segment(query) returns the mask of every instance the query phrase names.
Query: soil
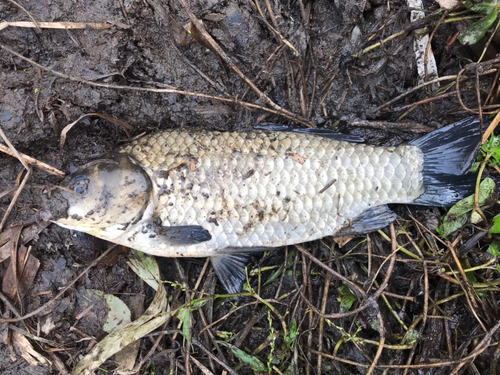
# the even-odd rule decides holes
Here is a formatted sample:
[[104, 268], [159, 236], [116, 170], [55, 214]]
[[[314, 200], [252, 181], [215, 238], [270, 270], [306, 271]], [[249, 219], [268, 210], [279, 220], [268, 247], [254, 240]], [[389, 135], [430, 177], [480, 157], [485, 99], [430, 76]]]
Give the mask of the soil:
[[[51, 70], [98, 84], [102, 87], [58, 77], [0, 48], [0, 125], [15, 149], [66, 173], [112, 149], [117, 143], [128, 139], [122, 126], [93, 115], [72, 128], [62, 149], [59, 145], [62, 128], [86, 113], [102, 113], [132, 125], [131, 137], [165, 128], [198, 127], [221, 130], [243, 129], [268, 122], [298, 127], [302, 125], [283, 116], [241, 105], [241, 101], [267, 106], [265, 102], [201, 37], [185, 32], [190, 19], [182, 2], [162, 0], [46, 0], [20, 2], [38, 22], [117, 22], [103, 31], [89, 27], [79, 30], [45, 29], [9, 27], [0, 31], [0, 44]], [[391, 145], [405, 142], [425, 132], [468, 116], [454, 95], [418, 107], [399, 120], [404, 111], [393, 109], [433, 96], [427, 89], [417, 90], [392, 106], [381, 108], [383, 104], [418, 84], [412, 34], [393, 39], [363, 55], [362, 49], [411, 26], [406, 2], [373, 0], [258, 1], [267, 18], [260, 16], [254, 1], [224, 0], [190, 1], [191, 10], [229, 57], [262, 92], [278, 105], [322, 128], [326, 127], [365, 137], [370, 144]], [[128, 305], [141, 295], [146, 309], [155, 292], [128, 268], [125, 255], [115, 255], [90, 270], [66, 292], [49, 314], [33, 317], [14, 325], [61, 344], [49, 357], [50, 346], [31, 340], [33, 347], [52, 361], [53, 365], [30, 366], [10, 344], [7, 334], [0, 346], [0, 374], [56, 374], [64, 371], [53, 363], [56, 355], [68, 371], [106, 334], [101, 327], [107, 311], [97, 303], [89, 310], [88, 289], [100, 290], [120, 297]], [[41, 261], [34, 282], [22, 301], [11, 301], [22, 315], [48, 302], [111, 244], [90, 236], [50, 225], [31, 240], [31, 254]], [[297, 373], [315, 373], [317, 357], [306, 350], [322, 341], [323, 351], [331, 353], [341, 336], [335, 324], [354, 334], [356, 328], [353, 319], [324, 325], [324, 337], [318, 338], [318, 317], [310, 315], [296, 292], [297, 280], [302, 284], [302, 277], [285, 273], [260, 291], [263, 299], [291, 293], [277, 305], [282, 315], [291, 314], [299, 323], [298, 350], [293, 361]], [[269, 326], [279, 329], [279, 320], [270, 324], [266, 308], [251, 304], [226, 318], [215, 330], [236, 333], [230, 343], [251, 353], [267, 341], [258, 357], [265, 362], [273, 353], [269, 344]], [[477, 61], [483, 47], [465, 47], [449, 39], [468, 24], [464, 21], [442, 25], [431, 41], [441, 76], [456, 75], [468, 62]], [[47, 194], [47, 187], [61, 180], [35, 168], [3, 228], [40, 222], [41, 194]], [[159, 260], [172, 303], [181, 304], [183, 283], [192, 289], [205, 259], [163, 260]], [[459, 360], [482, 332], [463, 299], [446, 307], [454, 342], [461, 342], [464, 347], [453, 347], [453, 358]], [[139, 373], [186, 372], [183, 340], [169, 335]], [[417, 297], [423, 288], [421, 266], [397, 265], [391, 279], [390, 292]], [[442, 320], [434, 319], [421, 332], [439, 332], [422, 339], [412, 363], [417, 364], [448, 350]], [[354, 239], [341, 249], [330, 240], [306, 245], [317, 258], [333, 260], [350, 251], [366, 254], [367, 244]], [[14, 158], [0, 153], [0, 193], [14, 188], [23, 166]], [[353, 281], [366, 282], [366, 256], [344, 259], [335, 267]], [[232, 103], [192, 96], [108, 88], [104, 85], [175, 89], [233, 99]], [[327, 273], [308, 263], [314, 272], [304, 289], [319, 309]], [[374, 357], [377, 346], [370, 347], [344, 344], [337, 355], [362, 364]], [[407, 220], [410, 214], [430, 227], [443, 214], [440, 209], [392, 207]], [[364, 338], [378, 340], [376, 310], [366, 309], [356, 318]], [[0, 2], [0, 21], [29, 21], [28, 16], [13, 1]], [[338, 374], [365, 373], [366, 369], [323, 358], [321, 373]], [[230, 311], [234, 303], [241, 305], [255, 301], [246, 297], [214, 306], [208, 321], [216, 321]], [[433, 268], [432, 300], [450, 295], [450, 285], [436, 275], [438, 268]], [[258, 262], [261, 267], [283, 265], [293, 250], [270, 253]], [[240, 373], [251, 373], [251, 369], [222, 346], [218, 355]], [[405, 364], [409, 351], [383, 351], [380, 364]], [[467, 107], [478, 107], [474, 82], [463, 84], [462, 97]], [[383, 256], [390, 254], [390, 244], [375, 234], [370, 238], [374, 253]], [[385, 310], [387, 337], [392, 340], [401, 334], [396, 318]], [[327, 297], [326, 312], [339, 312], [337, 282]], [[480, 374], [490, 373], [489, 350], [474, 362]], [[410, 318], [422, 313], [422, 301], [416, 297], [406, 308]], [[194, 355], [217, 372], [224, 370], [199, 350]], [[209, 290], [223, 292], [212, 273], [203, 281]], [[141, 358], [151, 349], [154, 338], [144, 338], [140, 344]], [[480, 91], [486, 97], [493, 75], [481, 78]], [[12, 194], [1, 197], [0, 210], [2, 218], [12, 199]], [[113, 360], [106, 361], [97, 372], [103, 374], [116, 369]], [[303, 260], [299, 254], [287, 261], [299, 272]], [[489, 328], [499, 318], [497, 305], [486, 320]], [[288, 48], [266, 24], [271, 24], [294, 48]], [[3, 318], [14, 317], [7, 305], [0, 303]], [[203, 319], [196, 315], [193, 332], [203, 329]], [[424, 2], [428, 14], [439, 8], [435, 2]], [[485, 60], [497, 54], [495, 40], [489, 48]], [[0, 278], [5, 276], [10, 261], [0, 263]], [[252, 330], [238, 337], [239, 327], [248, 325]], [[447, 373], [451, 367], [444, 367], [427, 373]], [[435, 25], [440, 18], [429, 16], [428, 25]], [[270, 17], [265, 4], [271, 5], [275, 20]], [[264, 271], [261, 280], [269, 278], [274, 272]], [[278, 339], [275, 350], [280, 351], [284, 340]], [[50, 323], [54, 327], [43, 332], [40, 327]], [[1, 334], [7, 333], [7, 323], [2, 323]], [[212, 349], [209, 339], [203, 335], [204, 344]], [[178, 328], [176, 320], [167, 329]], [[281, 372], [289, 368], [280, 362]], [[201, 373], [197, 366], [192, 373]]]

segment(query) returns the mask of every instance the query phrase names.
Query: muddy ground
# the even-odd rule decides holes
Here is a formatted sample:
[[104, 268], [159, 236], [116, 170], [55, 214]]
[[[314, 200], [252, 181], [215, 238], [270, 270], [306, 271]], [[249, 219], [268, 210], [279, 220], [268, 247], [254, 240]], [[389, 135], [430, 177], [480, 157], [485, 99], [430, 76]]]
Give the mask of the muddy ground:
[[[132, 125], [131, 136], [167, 128], [198, 127], [221, 130], [242, 129], [269, 122], [299, 127], [308, 121], [316, 127], [336, 127], [341, 131], [364, 136], [369, 142], [381, 145], [398, 144], [443, 125], [470, 116], [453, 95], [417, 107], [408, 113], [401, 107], [435, 95], [425, 87], [384, 108], [383, 104], [418, 84], [409, 12], [406, 2], [373, 0], [259, 1], [263, 17], [252, 1], [191, 0], [191, 11], [238, 68], [273, 102], [303, 119], [302, 123], [281, 115], [239, 104], [243, 101], [271, 108], [199, 35], [190, 36], [186, 31], [191, 21], [183, 2], [162, 0], [41, 0], [19, 2], [38, 22], [116, 22], [107, 29], [54, 30], [10, 27], [0, 31], [0, 44], [49, 69], [80, 79], [72, 81], [37, 67], [4, 49], [0, 49], [0, 125], [17, 150], [66, 172], [112, 149], [114, 145], [128, 138], [122, 127], [95, 116], [86, 118], [70, 131], [63, 149], [59, 147], [61, 129], [85, 113], [102, 113]], [[405, 324], [400, 324], [383, 300], [354, 316], [323, 320], [304, 300], [328, 314], [339, 312], [340, 282], [294, 249], [268, 254], [257, 263], [261, 267], [284, 266], [287, 271], [259, 291], [262, 298], [270, 299], [290, 328], [295, 320], [298, 328], [293, 348], [286, 345], [279, 320], [252, 297], [217, 300], [203, 316], [193, 313], [192, 335], [237, 373], [252, 373], [251, 367], [216, 340], [226, 341], [261, 360], [272, 373], [364, 374], [375, 356], [380, 338], [377, 316], [383, 317], [386, 344], [401, 345], [408, 328], [424, 311], [423, 263], [413, 263], [404, 254], [396, 264], [387, 290], [400, 296], [388, 301]], [[30, 366], [8, 334], [8, 323], [1, 324], [0, 374], [54, 374], [68, 372], [106, 334], [101, 327], [107, 311], [97, 304], [89, 310], [86, 290], [95, 289], [118, 296], [128, 305], [146, 309], [155, 292], [128, 267], [124, 249], [118, 249], [117, 254], [87, 271], [57, 302], [56, 307], [13, 325], [58, 344], [57, 348], [33, 339], [27, 339], [51, 364], [34, 360]], [[448, 359], [455, 364], [423, 369], [390, 369], [388, 373], [448, 374], [486, 337], [463, 295], [440, 308], [429, 310], [426, 324], [413, 327], [417, 337], [410, 348], [385, 348], [378, 358], [378, 365], [419, 364]], [[9, 307], [4, 301], [0, 305], [3, 319], [35, 310], [50, 300], [111, 244], [89, 236], [51, 225], [38, 231], [29, 244], [40, 265], [28, 290]], [[309, 251], [349, 279], [366, 288], [380, 262], [391, 253], [391, 243], [378, 234], [356, 238], [342, 248], [330, 239], [306, 245]], [[166, 333], [149, 359], [137, 370], [142, 374], [203, 373], [186, 352], [217, 374], [225, 369], [198, 347], [187, 344], [180, 334]], [[468, 20], [440, 25], [431, 42], [441, 76], [456, 75], [466, 64], [477, 61], [485, 43], [469, 48], [449, 39], [472, 22]], [[4, 225], [4, 232], [18, 224], [40, 223], [40, 194], [61, 180], [36, 168]], [[159, 260], [172, 307], [186, 302], [185, 288], [193, 288], [205, 259]], [[441, 209], [394, 206], [400, 216], [395, 229], [405, 228], [422, 247], [425, 242], [413, 218], [433, 230], [445, 211]], [[430, 303], [461, 292], [462, 288], [438, 276], [439, 262], [453, 263], [450, 253], [440, 250], [425, 252], [428, 261]], [[457, 373], [500, 374], [493, 364], [499, 357], [497, 334], [492, 337], [489, 348]], [[493, 287], [478, 298], [477, 312], [487, 330], [500, 318], [497, 304], [498, 292]], [[23, 167], [15, 158], [0, 153], [0, 192], [12, 190]], [[176, 89], [232, 99], [232, 103], [174, 93], [160, 93], [103, 87], [107, 85]], [[11, 1], [0, 2], [0, 21], [30, 21], [28, 15]], [[472, 265], [483, 264], [487, 242], [475, 242], [464, 258]], [[475, 79], [462, 83], [461, 98], [469, 108], [477, 107]], [[440, 7], [434, 2], [424, 2], [430, 33], [442, 16], [431, 14]], [[209, 270], [201, 282], [206, 292], [224, 292]], [[409, 32], [366, 53], [361, 50], [403, 29]], [[140, 340], [139, 360], [150, 351], [157, 335]], [[494, 74], [481, 77], [480, 90], [484, 100], [492, 84]], [[112, 358], [101, 365], [97, 373], [110, 373], [117, 368]], [[13, 197], [10, 193], [0, 200], [0, 212], [4, 215]], [[206, 324], [225, 317], [210, 333], [198, 334]], [[498, 50], [495, 38], [483, 61], [491, 60]], [[484, 284], [499, 276], [493, 272], [480, 275]], [[325, 357], [318, 361], [318, 351], [352, 362], [344, 362]], [[172, 319], [162, 330], [177, 330], [178, 320]], [[465, 240], [475, 233], [471, 226], [461, 231]], [[0, 277], [5, 277], [9, 262], [0, 263]], [[226, 317], [235, 305], [250, 304]], [[399, 241], [412, 250], [413, 246], [404, 235]], [[276, 269], [262, 272], [262, 284]], [[253, 276], [250, 283], [256, 289], [260, 278]], [[376, 282], [381, 282], [387, 269], [382, 268]], [[368, 265], [368, 247], [373, 254], [373, 264]], [[375, 344], [356, 341], [356, 337], [373, 340]], [[489, 218], [494, 214], [494, 207], [486, 211]]]

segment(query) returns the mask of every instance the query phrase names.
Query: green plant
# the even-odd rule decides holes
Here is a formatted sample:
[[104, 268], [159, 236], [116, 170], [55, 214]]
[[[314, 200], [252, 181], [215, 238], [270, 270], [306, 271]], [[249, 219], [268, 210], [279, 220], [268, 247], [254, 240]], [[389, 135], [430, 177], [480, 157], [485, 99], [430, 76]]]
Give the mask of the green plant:
[[[480, 41], [485, 35], [488, 30], [498, 18], [498, 5], [496, 0], [486, 0], [479, 3], [474, 3], [469, 0], [464, 4], [467, 8], [475, 12], [486, 15], [485, 16], [470, 26], [462, 32], [458, 38], [461, 43], [465, 45], [472, 45]], [[498, 28], [498, 23], [496, 28]]]

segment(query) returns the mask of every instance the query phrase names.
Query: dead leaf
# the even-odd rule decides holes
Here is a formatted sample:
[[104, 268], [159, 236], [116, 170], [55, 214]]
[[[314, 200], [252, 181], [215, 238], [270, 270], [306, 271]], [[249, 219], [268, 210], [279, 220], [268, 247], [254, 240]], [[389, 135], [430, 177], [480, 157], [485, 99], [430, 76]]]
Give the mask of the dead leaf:
[[354, 236], [339, 236], [337, 237], [332, 237], [333, 241], [341, 248], [344, 246], [354, 238]]
[[[9, 228], [0, 234], [0, 263], [9, 258], [10, 257], [11, 241], [16, 238], [16, 233], [19, 229], [19, 226]], [[34, 224], [23, 228], [20, 235], [20, 243], [24, 245], [33, 239], [37, 237], [39, 233], [47, 227], [51, 222], [43, 222], [38, 224]], [[19, 234], [17, 234], [17, 238], [19, 239]]]
[[[39, 260], [28, 252], [28, 248], [21, 245], [17, 253], [17, 262], [11, 262], [3, 279], [2, 288], [2, 292], [11, 299], [15, 299], [18, 293], [21, 298], [26, 295], [31, 288], [40, 264]], [[17, 270], [15, 273], [13, 267], [17, 266]]]
[[43, 366], [48, 367], [53, 364], [34, 349], [26, 337], [19, 333], [15, 331], [11, 331], [11, 344], [18, 350], [20, 354], [30, 365], [35, 366]]
[[[115, 362], [117, 366], [117, 373], [123, 372], [127, 372], [133, 369], [136, 361], [140, 346], [140, 339], [127, 346], [119, 352], [115, 354]], [[145, 295], [139, 294], [130, 297], [129, 300], [128, 306], [131, 312], [132, 318], [134, 320], [139, 318], [143, 314], [144, 310], [144, 303]]]
[[81, 116], [73, 122], [65, 126], [61, 132], [60, 139], [60, 149], [62, 150], [66, 140], [67, 134], [74, 126], [82, 120], [88, 117], [92, 116], [96, 116], [107, 120], [117, 125], [121, 126], [127, 135], [130, 140], [130, 135], [129, 131], [133, 129], [131, 125], [123, 121], [108, 115], [101, 113], [89, 113]]

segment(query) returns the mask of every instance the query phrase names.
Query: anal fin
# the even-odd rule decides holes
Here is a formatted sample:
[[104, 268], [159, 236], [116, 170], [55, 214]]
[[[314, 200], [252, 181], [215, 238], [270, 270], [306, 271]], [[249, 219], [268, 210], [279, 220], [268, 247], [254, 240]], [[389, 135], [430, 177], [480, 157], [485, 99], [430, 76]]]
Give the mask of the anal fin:
[[246, 280], [246, 275], [245, 268], [250, 262], [254, 254], [247, 252], [238, 252], [240, 253], [224, 254], [211, 257], [212, 265], [220, 281], [226, 290], [231, 294], [240, 293]]
[[371, 232], [385, 227], [394, 221], [398, 216], [390, 210], [386, 205], [371, 208], [366, 210], [359, 216], [352, 221], [350, 225], [343, 228], [334, 235], [338, 236], [362, 234]]
[[245, 269], [252, 259], [255, 253], [276, 249], [275, 247], [255, 247], [247, 248], [229, 247], [219, 251], [219, 255], [211, 257], [212, 265], [220, 281], [226, 290], [231, 294], [241, 293], [243, 285], [246, 280], [246, 274]]

